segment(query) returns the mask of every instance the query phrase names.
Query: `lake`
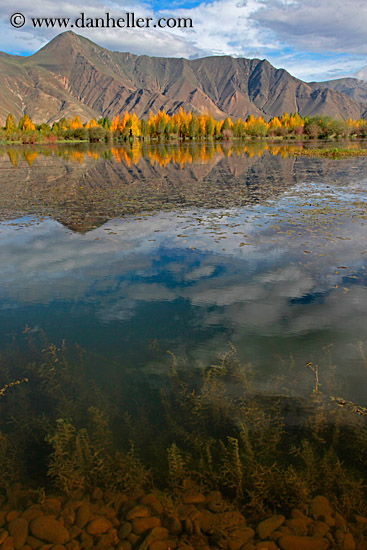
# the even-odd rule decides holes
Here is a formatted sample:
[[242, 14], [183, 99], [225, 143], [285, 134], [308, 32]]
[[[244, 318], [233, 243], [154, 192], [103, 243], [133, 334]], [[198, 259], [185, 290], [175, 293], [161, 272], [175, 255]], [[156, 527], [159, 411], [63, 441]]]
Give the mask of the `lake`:
[[[245, 422], [254, 449], [261, 436], [265, 440], [282, 425], [278, 451], [270, 445], [264, 464], [279, 459], [282, 465], [293, 463], [288, 450], [308, 438], [318, 450], [335, 446], [335, 456], [365, 477], [364, 458], [355, 459], [356, 436], [366, 438], [364, 409], [367, 405], [367, 157], [340, 160], [294, 157], [298, 143], [282, 145], [256, 142], [233, 145], [196, 144], [119, 147], [79, 145], [23, 147], [3, 147], [0, 151], [0, 302], [1, 386], [15, 380], [29, 380], [6, 390], [1, 400], [2, 430], [17, 448], [18, 468], [30, 486], [49, 486], [51, 477], [61, 491], [81, 486], [63, 483], [56, 472], [56, 434], [64, 418], [77, 430], [88, 429], [87, 410], [94, 407], [108, 415], [115, 446], [126, 451], [127, 442], [133, 439], [144, 463], [156, 470], [167, 447], [190, 454], [190, 467], [195, 472], [205, 443], [196, 446], [190, 438], [193, 433], [204, 442], [240, 440]], [[214, 483], [232, 499], [242, 499], [247, 485], [239, 493], [223, 479]], [[156, 474], [155, 483], [163, 488], [166, 474]], [[274, 505], [269, 496], [263, 503], [264, 510]], [[320, 479], [309, 492], [323, 489]], [[288, 506], [285, 496], [279, 507]], [[317, 441], [315, 419], [319, 422]], [[50, 445], [54, 450], [50, 465]]]

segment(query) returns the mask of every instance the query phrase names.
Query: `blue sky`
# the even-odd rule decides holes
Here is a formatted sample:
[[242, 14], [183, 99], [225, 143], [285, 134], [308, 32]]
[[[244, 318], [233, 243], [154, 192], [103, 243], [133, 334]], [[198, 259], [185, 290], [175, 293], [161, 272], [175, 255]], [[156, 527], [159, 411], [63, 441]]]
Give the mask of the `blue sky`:
[[[127, 0], [84, 0], [81, 8], [70, 0], [31, 0], [17, 0], [11, 6], [7, 0], [0, 0], [0, 50], [12, 54], [29, 55], [35, 52], [61, 31], [57, 29], [33, 29], [30, 23], [30, 17], [78, 17], [83, 10], [86, 17], [103, 17], [106, 12], [114, 16], [120, 16], [127, 12], [134, 12], [137, 17], [190, 17], [193, 22], [193, 29], [79, 29], [78, 33], [109, 49], [149, 55], [194, 58], [212, 55], [229, 55], [240, 57], [267, 59], [277, 68], [284, 68], [294, 75], [305, 80], [324, 80], [355, 75], [367, 79], [367, 63], [367, 0], [361, 0], [323, 0], [215, 0], [203, 2], [199, 0], [152, 0], [131, 1]], [[27, 22], [23, 28], [15, 29], [10, 25], [9, 18], [13, 12], [24, 13]]]

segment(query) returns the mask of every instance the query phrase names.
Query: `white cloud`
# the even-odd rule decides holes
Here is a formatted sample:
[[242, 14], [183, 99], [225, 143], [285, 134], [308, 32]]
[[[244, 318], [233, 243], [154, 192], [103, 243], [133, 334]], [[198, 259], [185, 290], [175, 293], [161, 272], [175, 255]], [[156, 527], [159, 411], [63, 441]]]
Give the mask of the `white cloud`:
[[352, 76], [355, 76], [355, 78], [359, 78], [358, 79], [367, 81], [367, 66], [365, 66], [361, 68]]
[[366, 29], [367, 25], [367, 5], [365, 0], [334, 0], [332, 4], [327, 0], [296, 0], [292, 2], [285, 0], [274, 0], [265, 4], [254, 16], [261, 28], [267, 28], [274, 32], [278, 39], [289, 45], [295, 46], [300, 50], [312, 52], [356, 53], [358, 54], [367, 53]]

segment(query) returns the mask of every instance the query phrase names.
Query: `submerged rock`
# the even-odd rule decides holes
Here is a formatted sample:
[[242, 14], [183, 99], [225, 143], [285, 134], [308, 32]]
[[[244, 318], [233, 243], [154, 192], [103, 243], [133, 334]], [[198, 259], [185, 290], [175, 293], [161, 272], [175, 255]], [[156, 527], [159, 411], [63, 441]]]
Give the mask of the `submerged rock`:
[[15, 550], [21, 550], [25, 544], [28, 534], [28, 521], [21, 517], [19, 517], [9, 522], [8, 529], [11, 536], [13, 537]]
[[129, 522], [123, 522], [121, 525], [119, 532], [118, 532], [120, 539], [126, 539], [130, 534], [132, 530], [132, 524]]
[[95, 519], [90, 522], [87, 527], [87, 532], [88, 534], [97, 536], [101, 535], [105, 533], [112, 527], [112, 523], [104, 517], [100, 517], [100, 518]]
[[86, 505], [82, 505], [77, 509], [75, 522], [76, 524], [79, 528], [83, 529], [88, 522], [89, 520], [90, 514], [90, 510], [88, 506]]
[[256, 550], [278, 550], [278, 548], [274, 541], [263, 541], [256, 544]]
[[329, 540], [325, 539], [319, 539], [312, 537], [302, 537], [294, 535], [284, 535], [278, 540], [278, 544], [282, 550], [328, 550], [330, 546]]
[[324, 519], [328, 517], [332, 516], [332, 509], [330, 505], [328, 500], [323, 496], [318, 495], [320, 496], [317, 496], [312, 500], [311, 507], [315, 519]]
[[50, 516], [42, 516], [44, 517], [39, 517], [33, 520], [30, 525], [30, 530], [33, 536], [44, 541], [55, 544], [63, 544], [69, 541], [70, 538], [69, 533], [66, 528], [61, 525], [57, 520]]
[[268, 538], [271, 533], [279, 528], [285, 521], [285, 517], [282, 515], [275, 515], [261, 522], [257, 527], [257, 532], [260, 538], [264, 539]]
[[152, 517], [147, 517], [137, 518], [132, 521], [132, 528], [134, 533], [138, 535], [140, 535], [144, 533], [150, 529], [152, 529], [156, 527], [160, 527], [161, 523], [161, 522], [160, 518], [151, 516]]
[[144, 505], [135, 505], [126, 515], [126, 520], [129, 521], [133, 520], [137, 518], [142, 518], [147, 517], [151, 515], [151, 512], [148, 506]]
[[147, 506], [157, 515], [161, 515], [163, 512], [163, 507], [157, 497], [154, 493], [149, 493], [151, 494], [146, 495], [141, 499], [140, 503]]

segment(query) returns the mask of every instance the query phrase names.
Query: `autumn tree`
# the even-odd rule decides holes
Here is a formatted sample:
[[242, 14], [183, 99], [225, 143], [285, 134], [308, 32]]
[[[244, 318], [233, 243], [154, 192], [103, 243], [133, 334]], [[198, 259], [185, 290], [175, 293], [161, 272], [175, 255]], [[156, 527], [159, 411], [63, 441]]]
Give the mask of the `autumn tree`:
[[18, 125], [20, 130], [24, 131], [35, 130], [35, 126], [27, 114], [25, 114], [20, 120]]
[[17, 125], [16, 121], [14, 117], [11, 113], [9, 113], [6, 120], [5, 126], [5, 130], [8, 132], [10, 132], [16, 129]]

